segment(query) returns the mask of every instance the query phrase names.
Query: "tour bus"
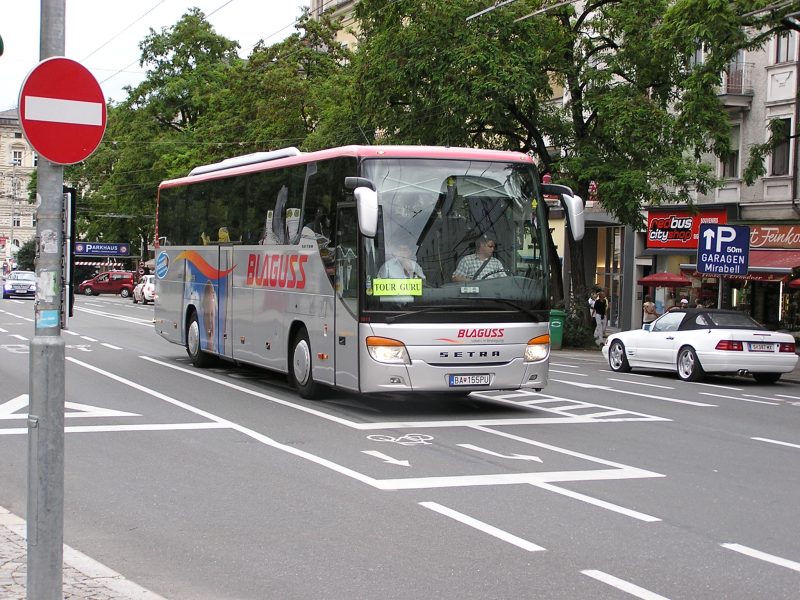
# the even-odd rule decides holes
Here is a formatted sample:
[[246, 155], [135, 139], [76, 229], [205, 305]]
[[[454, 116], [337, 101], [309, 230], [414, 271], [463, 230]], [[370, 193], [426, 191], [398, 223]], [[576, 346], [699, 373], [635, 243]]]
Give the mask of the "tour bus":
[[193, 365], [203, 367], [220, 358], [286, 373], [302, 397], [315, 398], [328, 386], [362, 393], [399, 392], [453, 392], [463, 394], [484, 390], [541, 389], [546, 385], [550, 350], [548, 261], [545, 242], [548, 229], [543, 193], [561, 198], [574, 239], [582, 239], [584, 226], [583, 203], [568, 187], [541, 183], [531, 157], [520, 153], [457, 148], [409, 146], [350, 146], [313, 152], [289, 148], [232, 158], [193, 169], [187, 176], [160, 183], [157, 204], [155, 329], [163, 338], [185, 346]]

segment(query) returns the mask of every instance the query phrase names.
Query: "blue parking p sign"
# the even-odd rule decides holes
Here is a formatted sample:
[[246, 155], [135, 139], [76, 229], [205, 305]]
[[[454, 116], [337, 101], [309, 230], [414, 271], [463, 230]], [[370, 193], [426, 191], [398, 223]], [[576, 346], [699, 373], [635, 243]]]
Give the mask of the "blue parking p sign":
[[749, 226], [739, 226], [715, 224], [701, 224], [699, 231], [697, 262], [697, 272], [708, 275], [747, 275], [748, 265], [750, 230]]

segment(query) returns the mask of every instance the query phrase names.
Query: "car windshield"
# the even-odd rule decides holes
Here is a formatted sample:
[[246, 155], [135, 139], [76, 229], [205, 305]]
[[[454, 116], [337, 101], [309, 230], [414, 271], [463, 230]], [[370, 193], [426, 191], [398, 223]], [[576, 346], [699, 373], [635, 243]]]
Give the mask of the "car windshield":
[[14, 280], [22, 280], [35, 281], [36, 277], [34, 272], [29, 272], [27, 271], [23, 272], [18, 271], [10, 273], [9, 279]]
[[538, 202], [537, 175], [530, 166], [513, 163], [434, 160], [388, 159], [364, 161], [364, 174], [376, 184], [379, 201], [378, 231], [376, 237], [365, 241], [366, 267], [366, 307], [367, 311], [410, 312], [444, 310], [467, 306], [474, 310], [535, 312], [545, 309], [548, 297], [543, 204]]

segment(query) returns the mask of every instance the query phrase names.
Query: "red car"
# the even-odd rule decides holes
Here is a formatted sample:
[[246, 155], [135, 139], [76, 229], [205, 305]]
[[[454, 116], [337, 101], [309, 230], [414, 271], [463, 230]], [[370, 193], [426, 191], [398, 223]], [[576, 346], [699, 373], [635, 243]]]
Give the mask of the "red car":
[[134, 278], [134, 273], [125, 271], [109, 271], [98, 274], [93, 278], [82, 282], [78, 287], [78, 293], [89, 296], [103, 294], [118, 294], [124, 298], [130, 297], [136, 284]]

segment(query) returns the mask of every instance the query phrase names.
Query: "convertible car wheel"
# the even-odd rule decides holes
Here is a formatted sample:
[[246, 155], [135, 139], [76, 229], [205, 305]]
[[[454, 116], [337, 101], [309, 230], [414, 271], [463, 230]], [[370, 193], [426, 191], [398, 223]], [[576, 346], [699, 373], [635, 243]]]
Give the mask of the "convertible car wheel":
[[694, 382], [699, 381], [704, 377], [705, 373], [697, 356], [695, 350], [691, 347], [687, 346], [679, 350], [677, 362], [677, 371], [680, 378], [685, 381]]
[[631, 368], [628, 362], [624, 346], [620, 340], [614, 340], [611, 345], [608, 352], [609, 367], [616, 372], [629, 372]]

